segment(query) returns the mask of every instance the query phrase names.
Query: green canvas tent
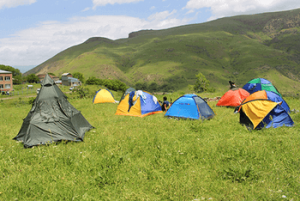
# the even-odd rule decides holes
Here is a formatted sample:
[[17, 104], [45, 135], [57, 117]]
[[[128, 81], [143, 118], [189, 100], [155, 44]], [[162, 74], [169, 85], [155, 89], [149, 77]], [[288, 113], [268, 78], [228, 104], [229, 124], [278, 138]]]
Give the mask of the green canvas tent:
[[80, 111], [76, 109], [68, 102], [67, 98], [64, 94], [58, 87], [48, 74], [47, 74], [42, 82], [40, 91], [35, 100], [30, 111], [27, 116], [24, 120], [21, 128], [18, 134], [14, 139], [15, 140], [21, 141], [24, 143], [24, 147], [31, 147], [37, 145], [43, 144], [47, 144], [53, 142], [64, 140], [69, 141], [83, 141], [85, 132], [93, 128], [89, 123], [83, 116]]

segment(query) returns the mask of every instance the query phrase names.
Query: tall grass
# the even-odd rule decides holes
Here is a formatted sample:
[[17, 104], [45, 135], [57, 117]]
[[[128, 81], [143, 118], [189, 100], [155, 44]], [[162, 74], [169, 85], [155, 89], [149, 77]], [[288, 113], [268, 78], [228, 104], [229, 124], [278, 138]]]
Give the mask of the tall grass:
[[[167, 119], [161, 114], [152, 115], [142, 118], [114, 115], [117, 104], [92, 104], [92, 99], [70, 99], [71, 104], [75, 106], [95, 128], [86, 134], [83, 142], [63, 142], [46, 146], [39, 146], [29, 149], [24, 149], [22, 144], [11, 139], [17, 134], [25, 117], [31, 108], [29, 104], [14, 104], [14, 100], [0, 102], [1, 121], [0, 132], [0, 200], [196, 200], [279, 200], [283, 198], [290, 200], [299, 200], [300, 186], [299, 168], [300, 162], [299, 113], [291, 113], [296, 125], [291, 128], [286, 127], [249, 131], [239, 123], [239, 115], [233, 113], [233, 109], [214, 106], [216, 102], [209, 103], [217, 115], [209, 121], [198, 121]], [[299, 99], [286, 98], [287, 103], [293, 108], [299, 109]], [[174, 98], [180, 94], [167, 94], [168, 98]]]

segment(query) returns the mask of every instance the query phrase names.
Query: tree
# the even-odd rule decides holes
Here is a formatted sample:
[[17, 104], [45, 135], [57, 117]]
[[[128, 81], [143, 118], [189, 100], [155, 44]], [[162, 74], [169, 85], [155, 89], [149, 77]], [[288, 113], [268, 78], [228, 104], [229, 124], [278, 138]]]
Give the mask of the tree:
[[127, 88], [126, 84], [122, 82], [119, 80], [114, 80], [114, 81], [116, 84], [118, 89], [116, 89], [124, 92], [125, 92], [125, 91]]
[[148, 91], [148, 84], [145, 82], [141, 83], [143, 82], [138, 82], [135, 84], [135, 88], [138, 90], [143, 90]]
[[174, 84], [173, 86], [172, 83], [166, 83], [162, 84], [159, 88], [160, 91], [165, 92], [171, 91], [174, 90], [175, 86], [174, 88]]
[[35, 74], [30, 74], [26, 77], [27, 81], [27, 82], [32, 83], [38, 83], [39, 81], [38, 75], [37, 77]]
[[194, 91], [194, 85], [188, 85], [188, 89], [191, 91]]
[[156, 92], [157, 91], [159, 87], [157, 83], [156, 82], [152, 82], [148, 87], [148, 90], [151, 92]]
[[84, 81], [84, 77], [83, 74], [79, 72], [75, 72], [74, 74], [73, 72], [73, 77], [79, 79], [83, 84], [85, 80]]
[[194, 87], [194, 91], [196, 92], [200, 92], [207, 91], [208, 88], [210, 84], [209, 80], [207, 80], [205, 76], [201, 73], [200, 73], [197, 75], [196, 76], [197, 79], [195, 84]]
[[13, 83], [14, 85], [21, 84], [23, 80], [22, 77], [22, 75], [20, 74], [13, 76], [14, 80], [13, 78]]
[[99, 79], [95, 77], [89, 77], [86, 82], [86, 84], [91, 85], [100, 85], [100, 79]]
[[124, 83], [119, 80], [102, 79], [100, 79], [93, 77], [89, 77], [86, 82], [87, 85], [100, 85], [104, 86], [109, 89], [112, 90], [117, 91], [119, 90], [124, 92], [125, 91], [127, 87], [125, 83]]

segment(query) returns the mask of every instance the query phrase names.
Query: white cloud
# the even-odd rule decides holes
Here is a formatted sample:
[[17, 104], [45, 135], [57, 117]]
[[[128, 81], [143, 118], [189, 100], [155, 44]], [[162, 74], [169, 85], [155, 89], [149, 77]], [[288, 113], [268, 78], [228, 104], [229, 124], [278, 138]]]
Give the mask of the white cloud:
[[29, 4], [29, 5], [36, 2], [36, 0], [0, 0], [0, 9], [4, 8], [5, 7], [9, 8], [13, 7], [17, 7], [17, 6]]
[[93, 3], [94, 7], [92, 8], [96, 8], [98, 6], [104, 6], [108, 4], [111, 4], [112, 5], [116, 3], [119, 4], [131, 3], [135, 2], [144, 1], [142, 0], [93, 0]]
[[90, 7], [86, 7], [86, 8], [81, 11], [84, 12], [90, 10]]
[[212, 17], [208, 20], [210, 20], [227, 16], [231, 16], [245, 14], [253, 14], [266, 12], [270, 12], [288, 10], [298, 8], [300, 7], [300, 0], [189, 0], [184, 8], [187, 9], [191, 12], [197, 9], [206, 8], [210, 8], [212, 13]]
[[151, 15], [148, 17], [148, 20], [153, 20], [157, 21], [165, 19], [169, 17], [177, 12], [176, 10], [173, 10], [171, 13], [168, 11], [159, 12]]
[[177, 11], [167, 12], [157, 13], [149, 17], [149, 19], [145, 20], [133, 17], [123, 16], [101, 16], [79, 17], [75, 17], [64, 23], [56, 21], [47, 21], [42, 23], [35, 27], [17, 32], [12, 37], [0, 39], [0, 62], [7, 65], [18, 66], [37, 65], [47, 60], [56, 54], [65, 49], [83, 42], [91, 37], [104, 37], [112, 39], [127, 38], [130, 32], [146, 29], [163, 29], [186, 24], [189, 21], [186, 19], [180, 20], [170, 16]]
[[153, 6], [149, 9], [152, 10], [153, 10], [157, 7]]

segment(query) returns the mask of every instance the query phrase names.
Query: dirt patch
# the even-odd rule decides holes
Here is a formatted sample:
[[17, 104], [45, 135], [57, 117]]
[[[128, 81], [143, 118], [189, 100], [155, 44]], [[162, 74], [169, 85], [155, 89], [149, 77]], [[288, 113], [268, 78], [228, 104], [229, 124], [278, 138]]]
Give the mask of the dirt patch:
[[[1, 100], [8, 100], [16, 98], [20, 98], [21, 96], [9, 96], [11, 97], [1, 98], [0, 99]], [[29, 95], [27, 96], [22, 96], [22, 99], [23, 98], [27, 98], [36, 97], [36, 95]]]

